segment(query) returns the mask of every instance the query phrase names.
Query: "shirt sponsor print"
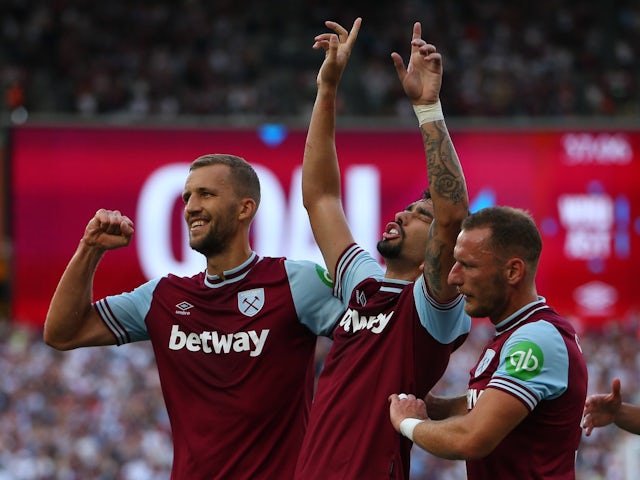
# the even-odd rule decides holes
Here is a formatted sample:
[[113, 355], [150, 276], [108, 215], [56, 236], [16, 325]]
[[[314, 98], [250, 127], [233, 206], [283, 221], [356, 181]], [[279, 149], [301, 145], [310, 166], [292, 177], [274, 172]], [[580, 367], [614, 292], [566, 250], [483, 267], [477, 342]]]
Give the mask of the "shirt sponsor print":
[[385, 328], [394, 314], [394, 310], [388, 313], [380, 313], [376, 315], [362, 315], [356, 310], [352, 309], [348, 309], [344, 314], [339, 322], [339, 326], [344, 328], [345, 332], [356, 332], [362, 330], [368, 330], [376, 334], [381, 333]]
[[507, 373], [513, 377], [523, 380], [530, 380], [540, 373], [542, 369], [544, 361], [544, 356], [541, 348], [535, 343], [528, 341], [520, 341], [511, 348], [508, 353], [505, 366]]
[[331, 277], [329, 272], [325, 269], [319, 265], [316, 264], [315, 268], [318, 275], [322, 282], [326, 285], [331, 288], [333, 288], [334, 284], [333, 280]]
[[179, 325], [173, 325], [168, 345], [170, 350], [179, 350], [186, 349], [192, 352], [202, 352], [208, 354], [224, 354], [248, 352], [250, 357], [255, 357], [260, 355], [263, 349], [269, 334], [269, 329], [264, 329], [260, 331], [253, 330], [226, 334], [215, 331], [204, 331], [200, 333], [182, 331]]

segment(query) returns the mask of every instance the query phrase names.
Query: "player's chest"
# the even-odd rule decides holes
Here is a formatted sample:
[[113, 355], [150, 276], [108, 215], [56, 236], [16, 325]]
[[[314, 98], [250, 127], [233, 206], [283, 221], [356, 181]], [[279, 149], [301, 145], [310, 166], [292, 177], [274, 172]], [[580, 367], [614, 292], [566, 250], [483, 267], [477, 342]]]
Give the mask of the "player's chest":
[[178, 325], [181, 330], [191, 332], [217, 332], [224, 335], [245, 332], [257, 332], [267, 329], [274, 329], [288, 324], [297, 317], [288, 291], [276, 287], [257, 284], [248, 284], [242, 288], [200, 289], [194, 292], [178, 289], [167, 289], [154, 297], [148, 316], [148, 324], [151, 329], [155, 328], [162, 329], [165, 333]]

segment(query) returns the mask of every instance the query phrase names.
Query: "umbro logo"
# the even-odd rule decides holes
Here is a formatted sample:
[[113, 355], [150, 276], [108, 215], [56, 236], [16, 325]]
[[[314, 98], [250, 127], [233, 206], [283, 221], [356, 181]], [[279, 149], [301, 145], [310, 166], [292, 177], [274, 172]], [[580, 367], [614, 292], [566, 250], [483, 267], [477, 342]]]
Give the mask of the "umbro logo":
[[367, 298], [364, 292], [359, 290], [356, 290], [355, 297], [356, 303], [361, 306], [366, 306], [367, 302]]
[[183, 301], [179, 303], [174, 306], [178, 309], [174, 313], [181, 315], [190, 315], [190, 314], [189, 310], [195, 306], [189, 303], [190, 302]]

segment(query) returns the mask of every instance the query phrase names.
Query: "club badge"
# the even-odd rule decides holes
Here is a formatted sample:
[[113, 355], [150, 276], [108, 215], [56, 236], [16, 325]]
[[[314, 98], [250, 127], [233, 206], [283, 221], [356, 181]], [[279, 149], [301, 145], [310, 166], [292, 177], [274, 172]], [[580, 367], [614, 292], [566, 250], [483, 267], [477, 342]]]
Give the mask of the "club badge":
[[264, 305], [264, 288], [259, 288], [238, 292], [238, 308], [241, 313], [249, 317], [253, 317], [259, 312], [260, 312]]

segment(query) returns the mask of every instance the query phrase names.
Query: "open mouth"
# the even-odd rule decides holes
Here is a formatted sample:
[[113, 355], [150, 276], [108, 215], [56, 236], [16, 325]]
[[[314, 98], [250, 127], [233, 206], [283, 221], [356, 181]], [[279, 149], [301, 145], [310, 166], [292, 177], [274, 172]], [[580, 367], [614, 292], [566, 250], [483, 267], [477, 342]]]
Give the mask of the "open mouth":
[[203, 227], [207, 223], [205, 220], [201, 219], [197, 219], [197, 220], [192, 221], [189, 226], [190, 232], [196, 232]]
[[399, 225], [395, 222], [391, 222], [386, 225], [385, 230], [382, 235], [382, 240], [392, 240], [401, 237], [401, 229]]

